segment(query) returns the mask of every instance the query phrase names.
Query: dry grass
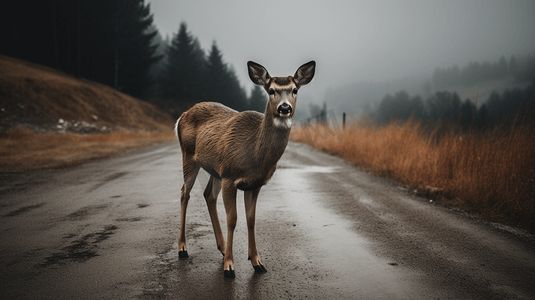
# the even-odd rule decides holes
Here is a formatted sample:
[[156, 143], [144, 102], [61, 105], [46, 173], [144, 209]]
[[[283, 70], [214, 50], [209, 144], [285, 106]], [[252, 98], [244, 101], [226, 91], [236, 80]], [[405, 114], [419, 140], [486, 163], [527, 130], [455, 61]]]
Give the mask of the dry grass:
[[[87, 80], [71, 76], [47, 67], [0, 55], [0, 130], [0, 172], [21, 172], [39, 169], [72, 166], [92, 159], [103, 158], [147, 147], [154, 144], [175, 139], [172, 129], [174, 122], [170, 115], [151, 104], [119, 92], [107, 86]], [[66, 127], [67, 124], [83, 124], [85, 129], [101, 130], [105, 127], [112, 132], [94, 134], [54, 133], [63, 131], [80, 132], [88, 132], [76, 126]], [[31, 128], [44, 133], [40, 134], [24, 128]]]
[[0, 57], [0, 117], [6, 119], [16, 117], [14, 121], [20, 123], [31, 123], [37, 121], [37, 125], [42, 125], [43, 121], [49, 120], [56, 122], [60, 119], [67, 121], [81, 121], [100, 126], [105, 126], [119, 129], [152, 130], [165, 130], [173, 125], [174, 121], [167, 113], [163, 112], [151, 104], [119, 92], [108, 86], [80, 78], [75, 78], [59, 71], [46, 67], [1, 55]]
[[71, 166], [83, 163], [96, 158], [102, 158], [148, 147], [161, 142], [176, 140], [173, 130], [162, 132], [144, 132], [116, 131], [105, 133], [85, 135], [77, 134], [39, 134], [29, 130], [20, 128], [16, 128], [9, 131], [0, 133], [0, 172], [20, 172], [48, 168], [55, 168]]
[[495, 131], [480, 135], [450, 132], [438, 138], [435, 134], [429, 134], [418, 125], [410, 122], [403, 125], [391, 124], [386, 127], [378, 127], [355, 124], [344, 130], [335, 130], [319, 126], [309, 128], [303, 127], [292, 130], [292, 140], [299, 142], [306, 143], [318, 149], [341, 157], [376, 174], [385, 175], [400, 181], [426, 195], [435, 199], [439, 198], [468, 211], [476, 212], [492, 220], [510, 223], [534, 231], [535, 207], [535, 134], [530, 126], [517, 127], [510, 131]]

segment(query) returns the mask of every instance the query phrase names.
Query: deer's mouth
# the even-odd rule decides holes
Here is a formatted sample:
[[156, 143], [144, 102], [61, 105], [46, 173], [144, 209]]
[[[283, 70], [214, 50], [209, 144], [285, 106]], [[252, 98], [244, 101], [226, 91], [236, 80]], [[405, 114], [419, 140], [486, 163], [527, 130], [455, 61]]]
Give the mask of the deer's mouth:
[[284, 117], [275, 117], [273, 120], [273, 124], [276, 126], [274, 127], [285, 129], [290, 129], [292, 126], [292, 118], [288, 116]]

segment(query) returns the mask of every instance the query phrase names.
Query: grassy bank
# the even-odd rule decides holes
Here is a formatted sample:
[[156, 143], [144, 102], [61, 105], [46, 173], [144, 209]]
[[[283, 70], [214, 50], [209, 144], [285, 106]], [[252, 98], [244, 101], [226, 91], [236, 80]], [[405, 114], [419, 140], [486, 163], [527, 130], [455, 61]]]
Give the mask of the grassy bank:
[[39, 169], [72, 166], [97, 158], [103, 158], [147, 147], [158, 143], [175, 139], [173, 131], [174, 119], [169, 115], [169, 111], [164, 111], [152, 104], [122, 93], [108, 86], [81, 78], [77, 78], [53, 69], [6, 56], [0, 55], [0, 172], [21, 172]]
[[5, 56], [0, 55], [0, 130], [5, 131], [19, 126], [45, 132], [55, 131], [58, 125], [80, 123], [88, 124], [97, 128], [118, 129], [124, 129], [132, 131], [162, 131], [173, 126], [174, 120], [168, 113], [161, 110], [152, 104], [122, 93], [108, 86], [81, 78], [76, 78], [53, 69]]
[[398, 180], [432, 199], [441, 201], [481, 215], [490, 220], [504, 222], [526, 228], [534, 232], [535, 206], [535, 136], [532, 127], [522, 126], [509, 131], [501, 130], [489, 131], [483, 134], [455, 133], [447, 133], [439, 138], [434, 134], [424, 130], [417, 124], [409, 123], [403, 125], [391, 124], [385, 127], [365, 126], [361, 124], [354, 124], [343, 130], [335, 130], [320, 126], [293, 128], [291, 138], [295, 141], [308, 144], [322, 151], [339, 156], [376, 174], [385, 175]]
[[58, 134], [52, 133], [40, 134], [27, 129], [17, 128], [0, 133], [0, 172], [20, 172], [48, 168], [55, 168], [73, 166], [98, 158], [104, 158], [148, 147], [162, 142], [176, 140], [174, 133], [171, 129], [167, 131], [155, 132], [112, 131], [107, 133], [89, 134], [74, 134], [70, 133]]

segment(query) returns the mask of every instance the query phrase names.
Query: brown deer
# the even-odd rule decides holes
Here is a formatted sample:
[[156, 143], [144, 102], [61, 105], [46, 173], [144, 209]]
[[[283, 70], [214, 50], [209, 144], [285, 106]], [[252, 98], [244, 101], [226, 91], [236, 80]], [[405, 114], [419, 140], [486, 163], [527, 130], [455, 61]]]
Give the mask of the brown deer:
[[[248, 231], [248, 255], [256, 272], [266, 272], [257, 252], [254, 232], [256, 203], [261, 187], [269, 181], [276, 169], [276, 165], [287, 145], [294, 115], [298, 89], [312, 80], [315, 72], [315, 62], [311, 61], [299, 67], [293, 77], [271, 77], [266, 68], [250, 60], [247, 64], [250, 78], [255, 84], [263, 86], [269, 96], [264, 114], [252, 111], [238, 112], [219, 103], [209, 102], [198, 103], [180, 116], [176, 124], [175, 130], [182, 150], [184, 183], [181, 192], [181, 209], [180, 232], [178, 242], [179, 258], [187, 258], [185, 230], [186, 212], [191, 190], [201, 167], [211, 175], [204, 193], [218, 248], [224, 256], [224, 276], [235, 278], [233, 263], [233, 235], [237, 220], [236, 197], [238, 189], [243, 190]], [[227, 244], [225, 244], [217, 212], [217, 197], [222, 188], [227, 221]]]

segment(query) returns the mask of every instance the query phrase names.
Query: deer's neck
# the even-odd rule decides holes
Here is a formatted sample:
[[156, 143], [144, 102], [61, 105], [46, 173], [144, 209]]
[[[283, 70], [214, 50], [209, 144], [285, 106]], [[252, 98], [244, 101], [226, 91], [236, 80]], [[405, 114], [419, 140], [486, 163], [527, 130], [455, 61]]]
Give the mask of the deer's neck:
[[270, 113], [266, 113], [261, 125], [257, 142], [256, 149], [260, 160], [267, 166], [272, 166], [276, 164], [282, 155], [288, 143], [291, 128], [283, 126], [276, 126], [274, 122], [274, 117]]

